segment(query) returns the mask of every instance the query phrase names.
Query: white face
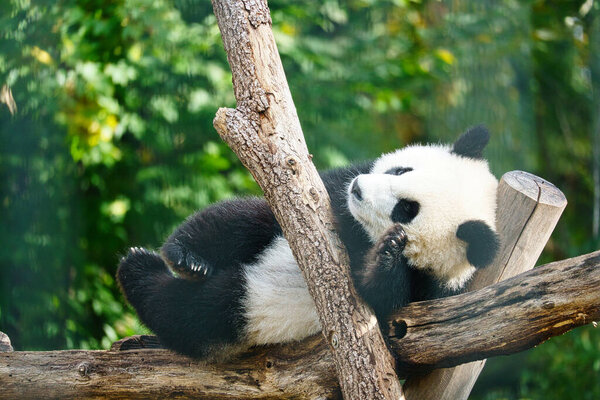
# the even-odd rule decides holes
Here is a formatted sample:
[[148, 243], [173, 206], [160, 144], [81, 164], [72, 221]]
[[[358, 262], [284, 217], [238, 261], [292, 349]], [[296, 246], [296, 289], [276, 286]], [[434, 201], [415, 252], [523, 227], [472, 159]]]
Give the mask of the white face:
[[486, 161], [467, 158], [450, 153], [450, 146], [410, 146], [381, 157], [376, 161], [370, 173], [354, 178], [360, 190], [360, 196], [351, 194], [352, 182], [348, 189], [348, 207], [355, 219], [361, 223], [375, 243], [394, 223], [392, 213], [398, 202], [403, 200], [418, 203], [418, 212], [411, 221], [401, 222], [408, 239], [404, 254], [413, 266], [431, 271], [435, 276], [447, 282], [447, 286], [454, 288], [461, 287], [474, 271], [474, 267], [469, 264], [466, 258], [466, 244], [456, 237], [458, 225], [469, 220], [482, 220], [495, 230], [495, 213], [497, 180], [489, 171]]

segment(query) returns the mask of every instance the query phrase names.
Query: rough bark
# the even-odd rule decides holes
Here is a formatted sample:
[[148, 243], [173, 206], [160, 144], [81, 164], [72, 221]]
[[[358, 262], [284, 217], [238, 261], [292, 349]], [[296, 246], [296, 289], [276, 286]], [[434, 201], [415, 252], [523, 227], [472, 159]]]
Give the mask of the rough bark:
[[[567, 203], [566, 199], [561, 191], [547, 181], [528, 173], [520, 171], [513, 171], [504, 175], [500, 182], [498, 191], [497, 229], [501, 239], [501, 247], [493, 265], [477, 272], [468, 289], [476, 290], [516, 275], [532, 268], [543, 249]], [[467, 398], [485, 363], [485, 359], [448, 369], [438, 369], [424, 376], [407, 380], [404, 387], [407, 399], [424, 400], [459, 400]]]
[[[190, 397], [212, 399], [322, 398], [339, 399], [341, 395], [331, 355], [322, 337], [318, 335], [297, 343], [256, 348], [226, 363], [204, 363], [163, 350], [153, 349], [158, 345], [154, 337], [139, 336], [116, 342], [109, 351], [0, 352], [0, 398], [86, 398], [95, 397], [128, 398], [179, 398]], [[514, 353], [534, 346], [552, 337], [600, 318], [600, 250], [586, 255], [549, 264], [480, 290], [449, 298], [411, 304], [400, 311], [402, 322], [394, 319], [391, 323], [390, 345], [407, 370], [416, 371], [494, 356]]]
[[0, 353], [0, 399], [40, 399], [47, 398], [70, 399], [105, 398], [138, 399], [162, 399], [185, 398], [212, 399], [271, 399], [276, 398], [333, 399], [342, 398], [330, 354], [321, 337], [286, 346], [273, 346], [257, 349], [251, 353], [242, 355], [233, 362], [211, 364], [175, 354], [167, 350], [157, 349], [119, 351], [85, 351], [79, 350], [40, 352], [14, 352]]
[[348, 258], [341, 242], [335, 233], [328, 195], [312, 162], [308, 152], [271, 29], [270, 14], [265, 0], [213, 0], [213, 5], [231, 68], [237, 105], [236, 109], [219, 109], [214, 122], [215, 128], [249, 170], [263, 190], [274, 214], [280, 224], [307, 282], [309, 291], [315, 302], [323, 332], [331, 348], [343, 394], [346, 399], [396, 399], [403, 398], [402, 389], [394, 370], [394, 361], [387, 350], [374, 315], [356, 294], [350, 278]]

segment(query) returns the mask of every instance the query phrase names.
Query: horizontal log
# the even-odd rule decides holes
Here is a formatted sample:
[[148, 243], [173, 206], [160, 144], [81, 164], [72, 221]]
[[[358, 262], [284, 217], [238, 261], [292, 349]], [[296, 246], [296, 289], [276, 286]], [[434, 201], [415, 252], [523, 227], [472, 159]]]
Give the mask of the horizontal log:
[[324, 398], [331, 399], [341, 398], [338, 381], [330, 354], [320, 334], [303, 341], [285, 346], [280, 345], [254, 349], [227, 363], [209, 363], [176, 354], [164, 349], [154, 349], [115, 351], [90, 351], [76, 350], [35, 352], [29, 351], [0, 353], [0, 399], [38, 399], [49, 398], [72, 399], [95, 398], [158, 399], [177, 399], [181, 398], [214, 399]]
[[389, 343], [406, 369], [411, 371], [452, 366], [493, 356], [510, 354], [525, 350], [572, 329], [600, 319], [600, 250], [586, 255], [547, 264], [491, 286], [475, 291], [437, 301], [430, 301], [409, 304], [398, 312], [390, 324], [391, 329]]
[[[210, 399], [240, 398], [255, 399], [278, 398], [341, 398], [332, 358], [321, 336], [317, 335], [303, 341], [289, 344], [255, 348], [228, 362], [209, 363], [174, 354], [167, 350], [153, 349], [116, 350], [157, 345], [153, 337], [143, 336], [116, 343], [111, 351], [92, 351], [12, 352], [0, 353], [0, 384], [3, 398], [90, 398], [107, 397], [132, 398], [177, 398], [192, 397]], [[524, 350], [578, 326], [600, 319], [600, 250], [586, 255], [545, 265], [513, 278], [479, 290], [448, 298], [411, 304], [401, 310], [391, 324], [390, 344], [401, 363], [401, 372], [456, 365], [458, 363]]]

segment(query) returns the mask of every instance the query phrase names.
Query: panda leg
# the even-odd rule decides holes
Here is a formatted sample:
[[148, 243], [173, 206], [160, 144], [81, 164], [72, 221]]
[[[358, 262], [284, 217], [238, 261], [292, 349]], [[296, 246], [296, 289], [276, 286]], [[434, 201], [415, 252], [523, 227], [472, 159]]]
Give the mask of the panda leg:
[[203, 282], [178, 278], [172, 275], [164, 261], [158, 254], [140, 248], [130, 249], [129, 254], [121, 260], [117, 274], [117, 278], [126, 298], [135, 309], [143, 323], [154, 332], [165, 346], [180, 353], [196, 357], [203, 357], [214, 352], [215, 347], [239, 343], [245, 323], [240, 304], [243, 293], [243, 278], [241, 272], [231, 271], [214, 275], [211, 279]]
[[[373, 308], [380, 322], [388, 317], [391, 312], [409, 303], [411, 295], [411, 274], [407, 259], [402, 254], [406, 241], [406, 234], [400, 225], [396, 224], [385, 233], [367, 254], [364, 267], [357, 279], [357, 289], [366, 302]], [[381, 323], [382, 328], [386, 325]]]
[[180, 276], [201, 281], [220, 270], [226, 270], [234, 266], [253, 262], [256, 258], [271, 242], [275, 237], [281, 234], [281, 230], [265, 200], [257, 198], [241, 198], [215, 204], [191, 216], [172, 233], [161, 249], [161, 253], [172, 269]]

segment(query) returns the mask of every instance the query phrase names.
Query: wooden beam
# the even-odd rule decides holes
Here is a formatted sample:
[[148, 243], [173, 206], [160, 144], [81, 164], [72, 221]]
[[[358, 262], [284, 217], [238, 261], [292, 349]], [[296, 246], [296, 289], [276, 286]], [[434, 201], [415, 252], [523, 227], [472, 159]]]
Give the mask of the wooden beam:
[[[501, 239], [501, 248], [494, 264], [476, 273], [468, 290], [476, 290], [516, 275], [533, 267], [567, 204], [564, 194], [552, 184], [534, 175], [520, 171], [512, 171], [502, 177], [498, 189], [497, 229]], [[467, 398], [485, 363], [485, 360], [460, 365], [454, 368], [437, 370], [427, 375], [407, 380], [404, 387], [406, 399], [425, 400], [461, 400]]]

